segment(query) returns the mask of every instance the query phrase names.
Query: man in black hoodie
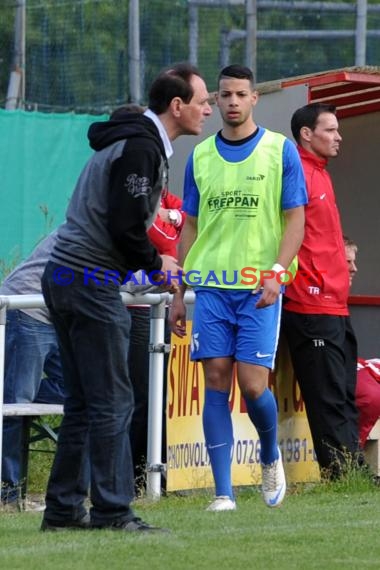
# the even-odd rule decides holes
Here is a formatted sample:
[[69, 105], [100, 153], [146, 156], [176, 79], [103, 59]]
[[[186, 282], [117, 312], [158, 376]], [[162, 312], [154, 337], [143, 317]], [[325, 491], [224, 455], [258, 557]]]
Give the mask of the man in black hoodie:
[[[88, 134], [91, 147], [96, 151], [82, 171], [67, 210], [65, 223], [59, 227], [57, 241], [42, 278], [42, 291], [58, 336], [67, 395], [57, 449], [47, 488], [46, 505], [41, 530], [59, 530], [67, 528], [107, 528], [124, 531], [153, 531], [157, 529], [137, 518], [130, 506], [134, 496], [133, 468], [129, 436], [129, 429], [133, 408], [133, 394], [127, 363], [130, 329], [130, 321], [120, 296], [120, 286], [133, 271], [141, 268], [152, 274], [160, 272], [159, 278], [167, 281], [181, 269], [173, 257], [157, 254], [146, 233], [159, 208], [161, 190], [167, 186], [168, 159], [172, 153], [171, 141], [183, 134], [200, 134], [204, 120], [211, 112], [207, 88], [197, 69], [184, 62], [162, 72], [153, 83], [150, 90], [148, 108], [143, 115], [127, 113], [117, 119], [91, 125]], [[88, 490], [87, 449], [89, 449], [91, 510], [87, 513], [84, 504]]]

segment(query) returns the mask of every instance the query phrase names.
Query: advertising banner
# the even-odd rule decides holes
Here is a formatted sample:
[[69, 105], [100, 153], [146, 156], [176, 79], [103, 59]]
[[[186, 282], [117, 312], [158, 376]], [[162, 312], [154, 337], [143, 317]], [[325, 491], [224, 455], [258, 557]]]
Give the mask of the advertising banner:
[[[190, 362], [190, 344], [191, 322], [187, 321], [187, 336], [183, 340], [172, 334], [171, 351], [168, 370], [167, 419], [167, 491], [213, 487], [213, 480], [202, 429], [202, 414], [204, 394], [204, 378], [201, 363]], [[288, 483], [315, 481], [319, 480], [319, 469], [315, 457], [304, 405], [293, 371], [285, 342], [280, 340], [275, 370], [270, 375], [269, 386], [276, 398], [279, 412], [279, 427], [278, 440], [282, 455]], [[260, 452], [260, 444], [257, 433], [250, 421], [234, 373], [233, 384], [230, 397], [230, 405], [234, 430], [234, 441], [232, 465], [233, 486], [256, 485], [261, 483]]]

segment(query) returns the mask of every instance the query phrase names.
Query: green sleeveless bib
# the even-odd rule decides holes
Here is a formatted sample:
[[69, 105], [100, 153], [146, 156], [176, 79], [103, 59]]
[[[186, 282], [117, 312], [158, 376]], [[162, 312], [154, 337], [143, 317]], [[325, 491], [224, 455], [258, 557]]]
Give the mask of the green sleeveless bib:
[[[197, 237], [186, 258], [184, 266], [185, 272], [196, 272], [189, 274], [187, 281], [190, 285], [195, 284], [190, 275], [199, 274], [202, 280], [197, 283], [208, 286], [236, 289], [253, 288], [260, 278], [260, 272], [270, 270], [276, 260], [284, 229], [284, 216], [281, 208], [283, 147], [285, 139], [283, 135], [266, 130], [251, 155], [241, 162], [234, 163], [226, 161], [217, 150], [214, 136], [209, 137], [194, 149], [194, 176], [200, 195]], [[296, 268], [295, 259], [289, 271], [294, 275]]]

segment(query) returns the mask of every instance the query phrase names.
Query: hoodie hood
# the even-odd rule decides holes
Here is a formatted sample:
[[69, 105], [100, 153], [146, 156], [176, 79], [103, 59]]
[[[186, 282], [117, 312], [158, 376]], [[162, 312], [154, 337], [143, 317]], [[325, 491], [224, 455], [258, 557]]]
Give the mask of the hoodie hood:
[[120, 140], [129, 139], [135, 137], [151, 138], [159, 145], [162, 155], [165, 156], [165, 150], [158, 130], [152, 120], [139, 113], [126, 112], [124, 116], [120, 115], [117, 119], [94, 123], [90, 125], [88, 132], [88, 136], [90, 147], [96, 151], [99, 151]]

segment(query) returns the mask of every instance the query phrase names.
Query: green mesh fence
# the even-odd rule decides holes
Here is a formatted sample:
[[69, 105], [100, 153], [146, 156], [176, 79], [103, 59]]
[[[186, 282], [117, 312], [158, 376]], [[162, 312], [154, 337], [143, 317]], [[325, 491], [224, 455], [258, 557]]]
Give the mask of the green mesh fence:
[[[87, 141], [87, 132], [89, 124], [95, 119], [88, 115], [32, 113], [20, 111], [8, 111], [0, 110], [0, 172], [2, 204], [0, 210], [0, 226], [1, 230], [0, 249], [0, 269], [3, 274], [29, 253], [38, 241], [63, 221], [66, 208], [77, 178], [86, 161], [92, 153]], [[104, 115], [96, 119], [105, 119]]]

